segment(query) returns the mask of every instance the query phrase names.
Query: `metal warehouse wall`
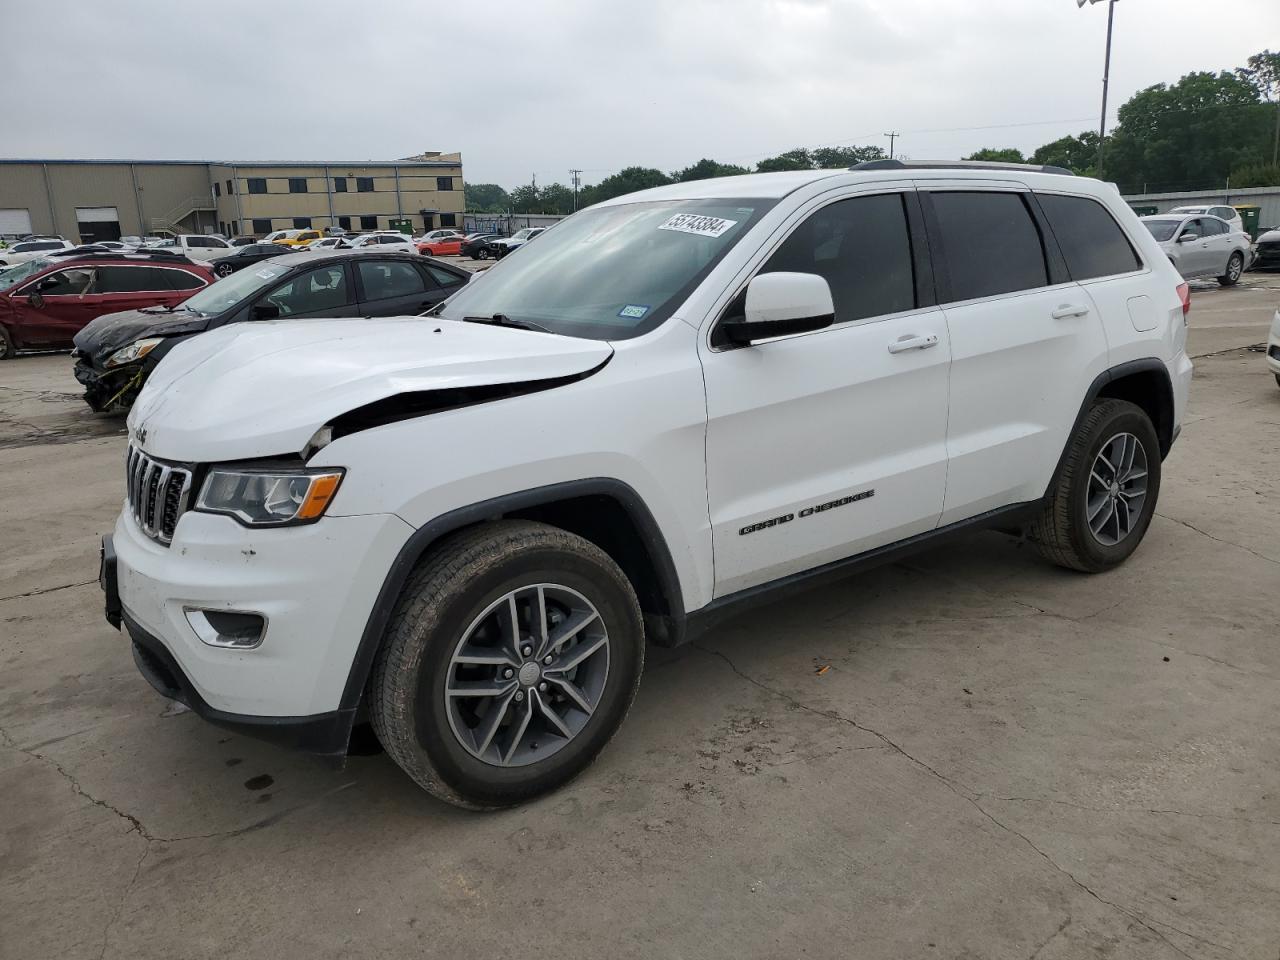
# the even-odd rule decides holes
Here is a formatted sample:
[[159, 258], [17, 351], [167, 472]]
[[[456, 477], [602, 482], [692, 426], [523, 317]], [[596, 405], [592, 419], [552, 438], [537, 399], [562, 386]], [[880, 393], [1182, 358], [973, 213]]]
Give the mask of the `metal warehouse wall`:
[[1241, 205], [1255, 205], [1261, 207], [1260, 222], [1262, 226], [1280, 225], [1280, 187], [1269, 187], [1212, 192], [1153, 193], [1123, 196], [1125, 202], [1136, 205], [1154, 205], [1161, 214], [1179, 206], [1212, 204]]
[[0, 208], [25, 208], [29, 210], [34, 232], [59, 234], [73, 241], [79, 240], [76, 207], [116, 207], [122, 234], [144, 235], [151, 232], [154, 220], [164, 218], [188, 205], [191, 198], [210, 195], [208, 164], [203, 163], [57, 162], [32, 162], [0, 163]]

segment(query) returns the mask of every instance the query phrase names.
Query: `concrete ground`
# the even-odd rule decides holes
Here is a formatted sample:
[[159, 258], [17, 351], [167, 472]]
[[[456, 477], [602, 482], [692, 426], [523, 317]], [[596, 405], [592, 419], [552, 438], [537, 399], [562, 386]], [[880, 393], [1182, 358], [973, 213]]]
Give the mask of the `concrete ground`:
[[1200, 355], [1184, 434], [1167, 462], [1159, 512], [1141, 549], [1123, 569], [1090, 578], [1044, 564], [1024, 544], [988, 533], [739, 618], [679, 652], [653, 651], [637, 704], [615, 742], [579, 781], [520, 809], [482, 816], [445, 807], [419, 792], [383, 754], [354, 757], [341, 772], [213, 728], [155, 695], [135, 670], [125, 641], [102, 621], [95, 552], [121, 501], [122, 425], [81, 408], [65, 355], [28, 356], [0, 364], [0, 958], [11, 960], [96, 958], [607, 957], [1076, 958], [1276, 958], [1280, 951], [1280, 632], [1280, 390], [1255, 351], [1280, 296], [1280, 278], [1251, 277], [1237, 290], [1196, 285], [1191, 351]]

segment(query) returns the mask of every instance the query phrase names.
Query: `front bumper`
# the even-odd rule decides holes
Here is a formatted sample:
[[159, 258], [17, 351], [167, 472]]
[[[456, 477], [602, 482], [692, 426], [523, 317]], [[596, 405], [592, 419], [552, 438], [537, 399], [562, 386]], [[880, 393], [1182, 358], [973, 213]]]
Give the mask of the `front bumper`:
[[[106, 369], [96, 367], [85, 358], [81, 356], [76, 362], [74, 369], [75, 378], [85, 389], [85, 401], [95, 412], [103, 412], [125, 401], [131, 402], [132, 395], [136, 395], [141, 386], [142, 362]], [[137, 378], [138, 383], [130, 384]]]
[[[192, 512], [182, 514], [168, 548], [148, 539], [127, 509], [104, 544], [101, 583], [105, 592], [108, 621], [118, 616], [132, 639], [139, 670], [161, 694], [184, 703], [210, 721], [255, 736], [322, 753], [341, 753], [358, 703], [343, 701], [343, 694], [359, 642], [387, 571], [413, 528], [395, 515], [328, 517], [313, 525], [252, 531], [228, 517]], [[265, 617], [266, 629], [260, 645], [251, 649], [211, 646], [200, 638], [186, 613], [190, 609], [253, 611]]]

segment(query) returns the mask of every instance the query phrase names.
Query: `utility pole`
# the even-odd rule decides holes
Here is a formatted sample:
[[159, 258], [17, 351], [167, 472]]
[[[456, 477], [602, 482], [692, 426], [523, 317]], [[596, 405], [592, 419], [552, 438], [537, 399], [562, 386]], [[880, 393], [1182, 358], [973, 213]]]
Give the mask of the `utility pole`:
[[902, 135], [896, 131], [884, 133], [883, 135], [889, 138], [890, 142], [889, 153], [889, 159], [894, 159], [894, 145], [897, 138]]
[[576, 212], [577, 206], [577, 197], [580, 184], [580, 176], [583, 170], [571, 168], [570, 170], [573, 193], [572, 211]]
[[1106, 114], [1109, 88], [1109, 77], [1112, 45], [1114, 17], [1116, 0], [1077, 0], [1078, 8], [1082, 8], [1086, 3], [1108, 2], [1108, 15], [1104, 67], [1102, 102], [1102, 106], [1099, 129], [1098, 164], [1097, 175], [1102, 177], [1105, 149]]

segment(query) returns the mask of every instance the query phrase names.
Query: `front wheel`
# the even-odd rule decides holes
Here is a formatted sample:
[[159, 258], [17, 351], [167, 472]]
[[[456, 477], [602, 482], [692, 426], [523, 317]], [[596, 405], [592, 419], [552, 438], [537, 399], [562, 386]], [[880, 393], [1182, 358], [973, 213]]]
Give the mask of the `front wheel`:
[[643, 667], [643, 631], [637, 600], [628, 579], [608, 555], [585, 539], [542, 523], [502, 521], [464, 532], [447, 542], [412, 574], [396, 606], [370, 680], [370, 711], [375, 731], [390, 756], [424, 789], [447, 802], [470, 808], [494, 808], [518, 803], [559, 787], [584, 770], [619, 728], [635, 695]]
[[17, 351], [13, 336], [3, 325], [0, 325], [0, 360], [10, 359], [16, 355]]
[[233, 267], [229, 264], [223, 263], [219, 263], [214, 266], [213, 273], [220, 278], [224, 278], [231, 275], [234, 271]]
[[1243, 256], [1240, 252], [1235, 252], [1230, 256], [1227, 266], [1225, 274], [1217, 278], [1221, 286], [1231, 286], [1237, 284], [1243, 271], [1244, 261]]
[[1030, 536], [1044, 557], [1062, 566], [1086, 572], [1102, 572], [1127, 560], [1142, 540], [1154, 513], [1161, 480], [1161, 453], [1155, 429], [1146, 413], [1134, 404], [1116, 399], [1103, 399], [1093, 405], [1071, 439], [1061, 471], [1052, 484], [1040, 516], [1032, 525]]

